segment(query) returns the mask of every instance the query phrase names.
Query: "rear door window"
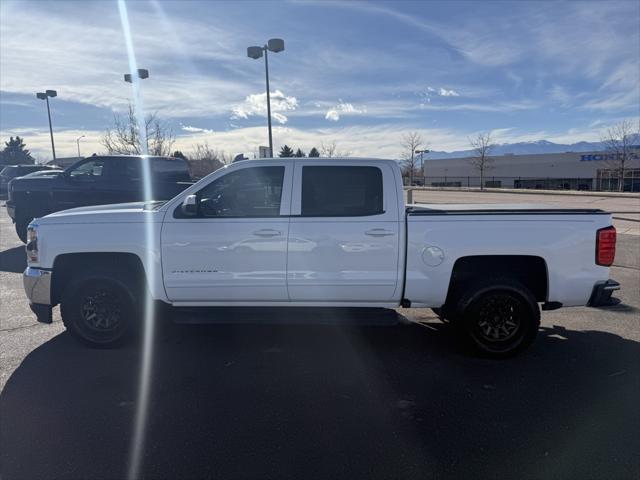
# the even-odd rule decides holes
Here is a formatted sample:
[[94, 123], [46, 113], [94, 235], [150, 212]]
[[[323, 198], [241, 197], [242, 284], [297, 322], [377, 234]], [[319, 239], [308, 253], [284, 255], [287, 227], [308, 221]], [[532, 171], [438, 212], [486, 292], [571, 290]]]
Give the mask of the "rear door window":
[[379, 168], [366, 166], [303, 166], [302, 171], [302, 193], [301, 216], [327, 216], [331, 217], [348, 216], [370, 216], [384, 213], [383, 206], [383, 188], [382, 173]]

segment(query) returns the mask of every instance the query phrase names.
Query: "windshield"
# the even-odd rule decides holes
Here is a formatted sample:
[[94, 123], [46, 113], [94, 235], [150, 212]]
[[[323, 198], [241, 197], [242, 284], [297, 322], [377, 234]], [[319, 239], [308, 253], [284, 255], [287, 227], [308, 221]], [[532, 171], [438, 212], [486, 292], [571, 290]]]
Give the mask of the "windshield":
[[17, 168], [15, 167], [4, 167], [0, 172], [0, 176], [5, 177], [10, 177], [14, 176], [17, 172]]

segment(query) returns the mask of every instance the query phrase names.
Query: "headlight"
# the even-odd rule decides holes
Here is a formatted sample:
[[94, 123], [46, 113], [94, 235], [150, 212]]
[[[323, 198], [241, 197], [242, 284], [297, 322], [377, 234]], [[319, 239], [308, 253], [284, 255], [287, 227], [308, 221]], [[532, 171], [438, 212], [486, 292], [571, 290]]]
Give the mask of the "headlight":
[[27, 232], [27, 239], [26, 250], [28, 262], [34, 263], [38, 261], [38, 245], [37, 230], [35, 226], [29, 225]]

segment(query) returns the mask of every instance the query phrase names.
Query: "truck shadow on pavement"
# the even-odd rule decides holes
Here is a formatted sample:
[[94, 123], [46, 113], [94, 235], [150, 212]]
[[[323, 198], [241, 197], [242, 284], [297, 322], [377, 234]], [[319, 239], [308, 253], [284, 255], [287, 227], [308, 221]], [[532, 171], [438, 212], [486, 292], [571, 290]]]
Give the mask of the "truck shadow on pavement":
[[[411, 324], [391, 313], [370, 325], [356, 320], [346, 325], [289, 325], [267, 324], [201, 325], [166, 325], [157, 332], [142, 474], [144, 478], [457, 478], [637, 478], [640, 468], [640, 418], [637, 405], [640, 398], [640, 343], [599, 331], [572, 331], [556, 327], [543, 328], [534, 346], [519, 357], [498, 361], [473, 357], [459, 350], [449, 328], [441, 323]], [[33, 351], [13, 374], [0, 397], [3, 478], [125, 478], [135, 412], [140, 351], [133, 346], [119, 350], [94, 350], [80, 346], [64, 332]]]
[[22, 273], [26, 268], [27, 264], [26, 259], [25, 246], [21, 245], [13, 248], [2, 251], [0, 251], [0, 272]]

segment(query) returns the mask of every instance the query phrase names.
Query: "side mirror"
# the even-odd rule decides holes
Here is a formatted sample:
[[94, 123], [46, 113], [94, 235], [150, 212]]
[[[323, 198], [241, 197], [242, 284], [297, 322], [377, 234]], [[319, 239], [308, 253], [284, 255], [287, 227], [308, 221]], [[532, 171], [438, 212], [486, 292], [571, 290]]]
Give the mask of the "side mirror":
[[196, 195], [189, 195], [185, 197], [182, 203], [182, 213], [186, 216], [193, 216], [197, 215], [197, 199]]

